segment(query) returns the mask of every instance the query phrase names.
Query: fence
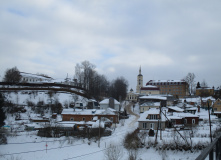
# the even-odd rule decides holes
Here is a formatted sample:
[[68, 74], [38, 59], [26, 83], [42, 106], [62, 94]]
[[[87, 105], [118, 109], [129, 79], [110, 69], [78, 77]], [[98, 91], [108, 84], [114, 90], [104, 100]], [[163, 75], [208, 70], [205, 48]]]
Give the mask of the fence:
[[208, 147], [204, 149], [200, 155], [195, 159], [198, 160], [203, 160], [209, 156], [209, 160], [214, 160], [215, 157], [215, 160], [221, 160], [221, 133]]

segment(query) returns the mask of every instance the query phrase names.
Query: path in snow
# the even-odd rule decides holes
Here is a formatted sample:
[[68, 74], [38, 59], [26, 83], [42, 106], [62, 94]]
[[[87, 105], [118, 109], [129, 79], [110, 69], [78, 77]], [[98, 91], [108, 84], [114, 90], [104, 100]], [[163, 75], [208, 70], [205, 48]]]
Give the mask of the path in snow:
[[130, 122], [129, 126], [132, 126], [130, 127], [134, 126], [134, 125], [138, 120], [140, 117], [139, 115], [135, 113], [131, 110], [132, 104], [133, 103], [129, 103], [129, 104], [125, 106], [125, 108], [128, 114], [129, 112], [130, 115], [134, 115], [136, 118], [131, 122]]

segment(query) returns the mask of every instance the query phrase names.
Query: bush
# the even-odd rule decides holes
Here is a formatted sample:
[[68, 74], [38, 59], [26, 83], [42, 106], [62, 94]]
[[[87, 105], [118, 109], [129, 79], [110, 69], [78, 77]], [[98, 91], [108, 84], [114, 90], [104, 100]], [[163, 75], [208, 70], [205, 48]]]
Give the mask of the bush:
[[3, 144], [7, 144], [7, 138], [4, 133], [0, 133], [0, 145]]
[[124, 140], [124, 147], [127, 149], [137, 149], [138, 147], [141, 143], [141, 142], [138, 136], [138, 131], [139, 131], [138, 129], [134, 131], [135, 132], [129, 133], [127, 134]]
[[106, 149], [104, 153], [105, 155], [105, 159], [108, 160], [120, 160], [122, 158], [123, 154], [123, 150], [121, 146], [113, 145], [115, 144], [110, 144], [108, 148]]

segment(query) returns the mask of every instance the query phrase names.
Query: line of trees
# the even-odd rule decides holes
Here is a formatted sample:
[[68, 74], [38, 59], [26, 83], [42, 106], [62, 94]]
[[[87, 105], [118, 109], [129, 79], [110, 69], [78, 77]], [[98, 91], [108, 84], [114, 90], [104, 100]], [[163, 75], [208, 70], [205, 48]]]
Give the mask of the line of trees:
[[77, 63], [75, 67], [75, 74], [73, 82], [74, 80], [79, 85], [87, 90], [89, 95], [94, 98], [98, 100], [100, 100], [104, 97], [112, 97], [118, 100], [119, 101], [123, 100], [126, 98], [128, 86], [128, 81], [123, 77], [119, 77], [111, 81], [111, 82], [107, 80], [106, 76], [100, 74], [95, 70], [96, 66], [88, 61], [84, 61], [79, 64]]
[[[89, 96], [94, 98], [97, 100], [102, 100], [104, 96], [105, 97], [112, 97], [120, 101], [125, 99], [127, 94], [128, 85], [128, 81], [123, 77], [119, 77], [111, 81], [111, 82], [107, 80], [106, 76], [104, 75], [99, 74], [96, 70], [96, 66], [88, 61], [84, 61], [79, 64], [79, 63], [76, 64], [75, 69], [75, 75], [73, 81], [77, 85], [86, 89]], [[22, 77], [21, 78], [20, 71], [16, 68], [18, 67], [12, 67], [14, 68], [7, 69], [4, 76], [3, 81], [5, 82], [18, 83], [20, 82]]]

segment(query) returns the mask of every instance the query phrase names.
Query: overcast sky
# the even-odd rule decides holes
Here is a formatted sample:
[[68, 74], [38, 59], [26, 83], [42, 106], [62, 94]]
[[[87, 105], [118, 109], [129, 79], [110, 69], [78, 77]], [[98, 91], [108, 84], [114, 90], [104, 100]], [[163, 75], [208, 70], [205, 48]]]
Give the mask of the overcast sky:
[[196, 74], [196, 82], [205, 80], [211, 88], [213, 86], [217, 87], [221, 85], [221, 12], [221, 0], [215, 0], [210, 1], [206, 0], [133, 0], [53, 0], [33, 0], [29, 1], [19, 0], [14, 1], [9, 0], [0, 2], [0, 79], [2, 79], [7, 68], [11, 68], [15, 66], [22, 72], [35, 73], [43, 73], [55, 78], [66, 78], [68, 72], [69, 77], [73, 78], [76, 64], [86, 60], [96, 65], [96, 69], [98, 73], [103, 74], [110, 80], [114, 79], [120, 76], [125, 77], [129, 83], [129, 88], [136, 89], [136, 78], [138, 74], [139, 68], [141, 66], [145, 84], [148, 80], [182, 79], [190, 72]]

